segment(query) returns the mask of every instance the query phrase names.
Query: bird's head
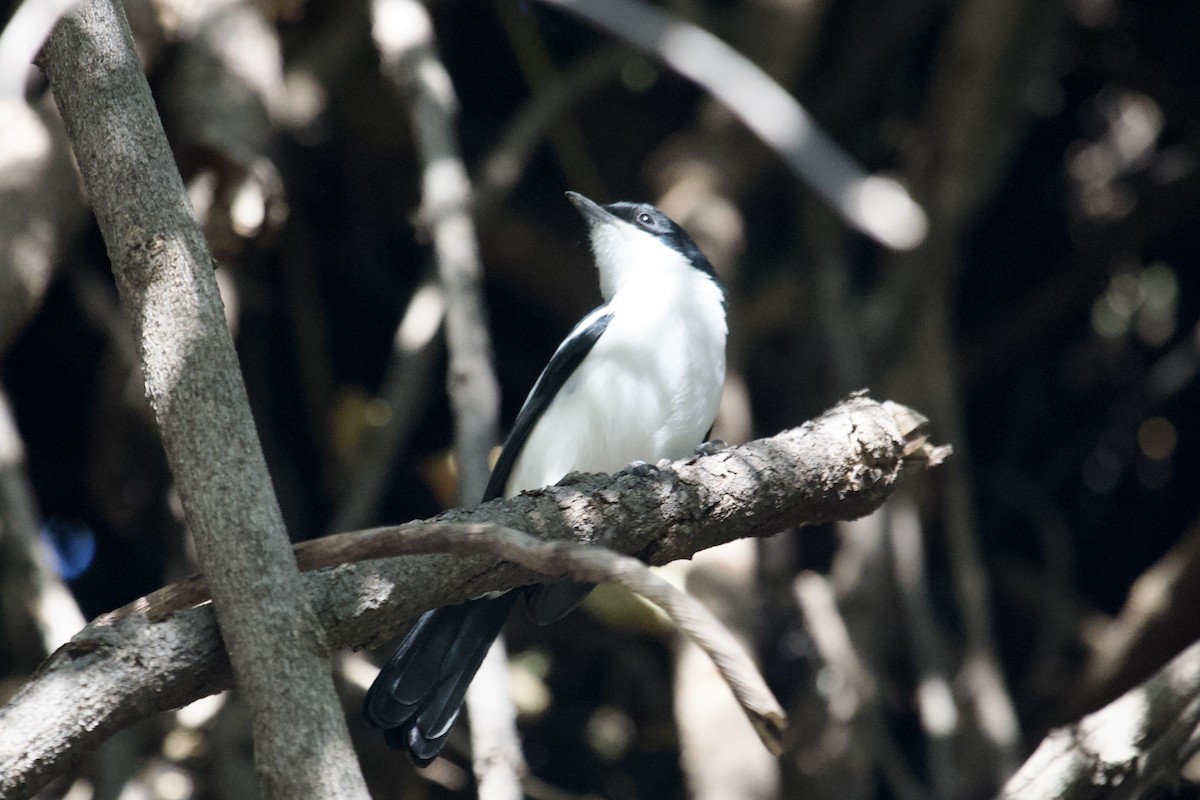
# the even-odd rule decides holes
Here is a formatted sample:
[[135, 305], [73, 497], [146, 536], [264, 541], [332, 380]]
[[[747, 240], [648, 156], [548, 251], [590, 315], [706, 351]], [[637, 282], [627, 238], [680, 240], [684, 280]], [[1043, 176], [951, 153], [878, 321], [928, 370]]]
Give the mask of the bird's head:
[[717, 279], [711, 264], [690, 237], [681, 227], [652, 205], [643, 203], [619, 202], [602, 206], [575, 192], [566, 192], [567, 196], [588, 222], [592, 250], [600, 276], [600, 289], [607, 302], [622, 288], [644, 280], [654, 281], [673, 277], [704, 276], [716, 283]]

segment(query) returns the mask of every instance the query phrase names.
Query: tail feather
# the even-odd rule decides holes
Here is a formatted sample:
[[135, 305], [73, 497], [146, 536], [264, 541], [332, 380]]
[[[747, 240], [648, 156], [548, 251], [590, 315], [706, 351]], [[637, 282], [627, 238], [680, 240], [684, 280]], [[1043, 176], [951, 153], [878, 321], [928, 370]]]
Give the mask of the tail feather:
[[422, 766], [433, 760], [440, 751], [452, 725], [459, 713], [467, 689], [492, 642], [499, 633], [517, 596], [515, 591], [499, 597], [480, 599], [459, 605], [436, 609], [423, 615], [379, 674], [366, 696], [363, 713], [371, 724], [385, 730], [385, 740], [394, 748], [407, 750], [413, 761]]
[[596, 585], [568, 579], [560, 579], [544, 584], [536, 584], [525, 589], [525, 604], [527, 616], [538, 625], [548, 625], [559, 620], [580, 605]]

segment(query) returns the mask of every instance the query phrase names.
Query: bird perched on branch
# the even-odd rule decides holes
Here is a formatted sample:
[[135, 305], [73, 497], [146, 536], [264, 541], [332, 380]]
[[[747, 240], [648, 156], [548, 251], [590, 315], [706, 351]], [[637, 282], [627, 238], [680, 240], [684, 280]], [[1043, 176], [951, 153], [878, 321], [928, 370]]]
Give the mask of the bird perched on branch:
[[[555, 483], [570, 472], [615, 472], [636, 461], [651, 462], [688, 456], [705, 438], [716, 416], [724, 381], [727, 329], [725, 296], [710, 263], [685, 231], [652, 205], [624, 202], [601, 206], [575, 192], [566, 195], [586, 219], [604, 303], [581, 320], [556, 350], [522, 407], [492, 473], [483, 501]], [[383, 668], [366, 696], [363, 713], [371, 724], [384, 730], [386, 741], [423, 767], [438, 755], [461, 708], [466, 691], [490, 645], [498, 635], [519, 591], [513, 590], [497, 597], [485, 597], [431, 611], [422, 616]], [[543, 625], [555, 620], [576, 606], [591, 587], [571, 581], [558, 581], [525, 589], [529, 616]]]

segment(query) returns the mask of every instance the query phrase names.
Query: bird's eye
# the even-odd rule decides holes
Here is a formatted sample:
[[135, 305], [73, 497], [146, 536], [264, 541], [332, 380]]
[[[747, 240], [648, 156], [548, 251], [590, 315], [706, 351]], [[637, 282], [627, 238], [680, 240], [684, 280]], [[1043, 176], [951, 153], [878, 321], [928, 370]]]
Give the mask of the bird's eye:
[[637, 218], [638, 222], [643, 225], [647, 227], [653, 227], [654, 221], [652, 217], [647, 213], [641, 213]]

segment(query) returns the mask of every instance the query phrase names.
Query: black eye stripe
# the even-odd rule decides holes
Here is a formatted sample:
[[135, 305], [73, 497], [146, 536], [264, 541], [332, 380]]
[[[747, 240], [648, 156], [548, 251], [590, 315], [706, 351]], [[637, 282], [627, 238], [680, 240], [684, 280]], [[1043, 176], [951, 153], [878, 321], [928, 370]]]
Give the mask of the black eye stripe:
[[660, 211], [652, 206], [644, 203], [618, 202], [602, 207], [608, 212], [619, 219], [644, 231], [686, 257], [695, 268], [715, 279], [716, 275], [710, 263], [685, 231]]

